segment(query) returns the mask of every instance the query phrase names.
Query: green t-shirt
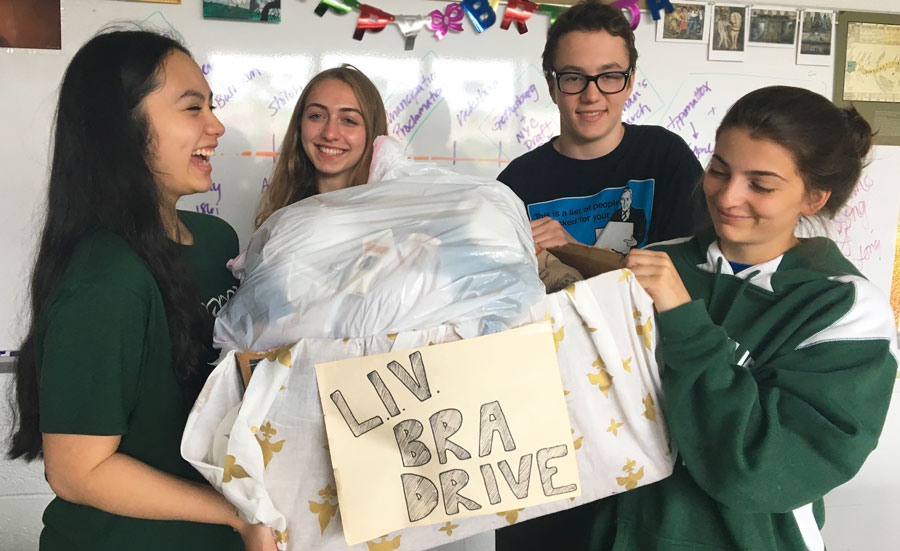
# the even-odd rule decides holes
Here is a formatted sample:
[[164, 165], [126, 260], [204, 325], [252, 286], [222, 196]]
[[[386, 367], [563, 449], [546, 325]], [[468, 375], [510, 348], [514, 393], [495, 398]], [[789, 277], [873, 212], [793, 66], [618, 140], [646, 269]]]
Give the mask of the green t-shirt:
[[[62, 279], [38, 317], [36, 329], [36, 356], [39, 381], [40, 427], [43, 433], [54, 433], [122, 436], [118, 451], [175, 476], [200, 482], [204, 480], [180, 455], [180, 438], [187, 418], [181, 388], [174, 372], [166, 313], [158, 287], [145, 264], [121, 237], [102, 230], [80, 242]], [[44, 511], [41, 551], [66, 550], [219, 550], [242, 549], [240, 538], [230, 527], [178, 521], [159, 521], [123, 517], [55, 498]], [[181, 247], [182, 256], [195, 280], [200, 300], [214, 313], [234, 293], [237, 283], [225, 267], [226, 261], [237, 254], [238, 244], [234, 231], [221, 219], [182, 211], [178, 213], [194, 235], [195, 245]]]

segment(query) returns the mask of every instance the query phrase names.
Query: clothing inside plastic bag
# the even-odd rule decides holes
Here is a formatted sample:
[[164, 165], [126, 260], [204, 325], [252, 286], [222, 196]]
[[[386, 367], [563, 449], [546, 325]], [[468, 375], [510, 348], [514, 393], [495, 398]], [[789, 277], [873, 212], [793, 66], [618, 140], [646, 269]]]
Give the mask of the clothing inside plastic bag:
[[538, 277], [532, 235], [522, 202], [504, 185], [493, 180], [459, 174], [444, 168], [407, 161], [395, 142], [381, 140], [371, 171], [386, 180], [314, 196], [277, 211], [253, 234], [249, 246], [233, 270], [243, 283], [216, 320], [215, 339], [220, 347], [259, 351], [309, 338], [363, 337], [450, 324], [473, 336], [513, 328], [524, 318], [529, 308], [544, 296], [544, 287]]

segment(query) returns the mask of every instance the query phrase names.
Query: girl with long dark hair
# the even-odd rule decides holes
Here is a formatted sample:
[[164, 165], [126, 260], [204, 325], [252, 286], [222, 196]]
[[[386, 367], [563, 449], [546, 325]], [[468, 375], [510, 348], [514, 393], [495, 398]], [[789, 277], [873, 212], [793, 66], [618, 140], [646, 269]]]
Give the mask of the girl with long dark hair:
[[224, 265], [238, 251], [234, 230], [217, 218], [175, 210], [178, 197], [207, 190], [212, 186], [210, 159], [225, 128], [212, 113], [210, 90], [200, 70], [183, 45], [148, 31], [98, 34], [76, 53], [64, 75], [59, 97], [45, 220], [31, 282], [31, 324], [16, 363], [17, 418], [9, 457], [32, 460], [43, 456], [47, 479], [57, 496], [46, 509], [40, 543], [41, 550], [240, 549], [275, 549], [274, 538], [266, 526], [249, 524], [179, 456], [180, 440], [189, 407], [208, 373], [211, 357], [211, 314], [204, 306], [219, 305], [230, 296], [236, 283]]

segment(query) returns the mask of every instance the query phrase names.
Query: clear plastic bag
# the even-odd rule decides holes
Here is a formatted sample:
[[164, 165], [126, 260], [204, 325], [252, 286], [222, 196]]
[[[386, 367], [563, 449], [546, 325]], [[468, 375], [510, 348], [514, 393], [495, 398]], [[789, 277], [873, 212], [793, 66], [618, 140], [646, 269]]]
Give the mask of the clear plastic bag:
[[447, 324], [456, 326], [461, 334], [474, 336], [512, 328], [523, 320], [529, 308], [544, 296], [544, 288], [538, 277], [533, 240], [523, 204], [506, 186], [493, 180], [459, 174], [443, 168], [406, 161], [391, 142], [382, 142], [372, 173], [385, 180], [314, 196], [277, 211], [257, 231], [233, 270], [243, 283], [216, 320], [215, 339], [225, 349], [263, 350], [309, 338], [365, 337]]

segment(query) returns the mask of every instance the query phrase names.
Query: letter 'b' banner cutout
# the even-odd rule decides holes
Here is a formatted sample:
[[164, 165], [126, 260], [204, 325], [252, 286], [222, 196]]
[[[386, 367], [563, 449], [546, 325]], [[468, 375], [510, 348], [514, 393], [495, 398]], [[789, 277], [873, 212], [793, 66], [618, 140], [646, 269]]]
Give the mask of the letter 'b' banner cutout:
[[346, 543], [351, 546], [402, 529], [512, 510], [579, 496], [581, 492], [569, 420], [550, 323], [543, 322], [496, 334], [426, 347], [315, 365]]

